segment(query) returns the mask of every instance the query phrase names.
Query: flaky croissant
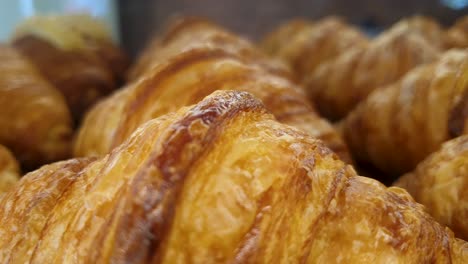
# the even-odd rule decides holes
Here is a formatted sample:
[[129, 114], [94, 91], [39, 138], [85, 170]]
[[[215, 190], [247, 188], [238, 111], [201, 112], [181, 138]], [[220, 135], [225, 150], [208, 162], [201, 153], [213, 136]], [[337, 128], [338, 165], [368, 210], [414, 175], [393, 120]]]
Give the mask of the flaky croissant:
[[64, 15], [60, 16], [43, 16], [30, 18], [18, 26], [12, 41], [14, 46], [37, 66], [42, 74], [63, 93], [75, 119], [77, 122], [87, 109], [102, 96], [108, 94], [117, 87], [119, 81], [123, 75], [127, 63], [124, 54], [116, 45], [112, 43], [110, 35], [101, 23], [86, 15]]
[[356, 47], [349, 50], [335, 59], [322, 64], [305, 81], [305, 87], [310, 97], [314, 102], [319, 112], [330, 119], [335, 120], [341, 119], [361, 101], [365, 99], [373, 90], [396, 81], [411, 69], [418, 65], [430, 62], [436, 59], [439, 53], [439, 49], [430, 43], [421, 32], [409, 23], [400, 22], [396, 25], [376, 38], [366, 47]]
[[329, 17], [313, 23], [302, 20], [294, 20], [280, 27], [276, 30], [269, 34], [261, 44], [262, 48], [271, 55], [280, 58], [290, 64], [293, 69], [300, 79], [303, 80], [309, 75], [322, 63], [338, 56], [353, 47], [365, 48], [368, 44], [368, 40], [366, 36], [356, 28], [347, 24], [337, 17]]
[[13, 156], [11, 152], [4, 146], [0, 145], [0, 195], [14, 186], [18, 180], [20, 171], [19, 166], [16, 160]]
[[418, 67], [410, 72], [398, 82], [381, 89], [375, 91], [348, 116], [342, 125], [345, 138], [356, 159], [369, 162], [387, 173], [398, 175], [410, 171], [429, 154], [437, 150], [443, 142], [468, 132], [468, 51], [454, 50], [446, 53], [436, 62]]
[[431, 44], [441, 50], [446, 49], [445, 36], [445, 32], [442, 26], [438, 22], [438, 21], [428, 16], [417, 15], [411, 17], [400, 20], [394, 27], [402, 26], [402, 23], [406, 27], [410, 28], [414, 32], [422, 36]]
[[273, 73], [284, 76], [289, 78], [293, 77], [288, 66], [285, 64], [267, 57], [254, 46], [251, 42], [228, 31], [206, 19], [199, 17], [184, 17], [177, 17], [169, 21], [165, 31], [162, 36], [158, 36], [152, 40], [142, 53], [135, 64], [129, 70], [128, 80], [132, 81], [142, 76], [147, 72], [152, 72], [154, 68], [162, 61], [174, 56], [181, 52], [200, 47], [220, 47], [232, 54], [260, 65]]
[[101, 155], [107, 153], [114, 147], [121, 144], [138, 126], [151, 119], [176, 110], [183, 106], [194, 104], [215, 90], [227, 90], [234, 89], [250, 92], [260, 99], [279, 121], [302, 129], [314, 136], [323, 140], [346, 161], [350, 161], [346, 147], [342, 140], [331, 125], [316, 114], [300, 88], [287, 77], [287, 72], [268, 61], [248, 42], [207, 23], [189, 20], [169, 31], [170, 33], [162, 38], [163, 42], [152, 52], [147, 51], [145, 56], [150, 56], [152, 60], [141, 58], [147, 62], [137, 64], [139, 69], [132, 72], [140, 72], [141, 76], [129, 85], [98, 104], [88, 113], [80, 130], [75, 145], [75, 156]]
[[457, 20], [454, 25], [450, 28], [449, 29], [446, 34], [446, 40], [448, 48], [468, 48], [468, 15]]
[[24, 177], [15, 188], [0, 198], [0, 222], [0, 262], [17, 263], [287, 263], [389, 263], [416, 263], [437, 262], [465, 263], [468, 259], [468, 243], [454, 238], [450, 230], [439, 225], [401, 188], [387, 188], [375, 180], [357, 176], [352, 168], [341, 161], [326, 147], [303, 132], [277, 122], [257, 99], [244, 92], [218, 91], [195, 105], [145, 123], [127, 140], [108, 155], [95, 161], [85, 160], [72, 160], [47, 166]]
[[46, 163], [69, 157], [71, 148], [72, 127], [70, 114], [63, 97], [50, 83], [45, 80], [29, 62], [11, 47], [0, 44], [0, 143], [10, 149], [23, 167], [31, 169]]
[[442, 145], [441, 149], [431, 155], [418, 165], [414, 171], [403, 176], [395, 183], [395, 185], [406, 189], [414, 198], [418, 202], [422, 203], [430, 214], [438, 221], [450, 227], [459, 238], [468, 239], [468, 138], [468, 134], [450, 141]]

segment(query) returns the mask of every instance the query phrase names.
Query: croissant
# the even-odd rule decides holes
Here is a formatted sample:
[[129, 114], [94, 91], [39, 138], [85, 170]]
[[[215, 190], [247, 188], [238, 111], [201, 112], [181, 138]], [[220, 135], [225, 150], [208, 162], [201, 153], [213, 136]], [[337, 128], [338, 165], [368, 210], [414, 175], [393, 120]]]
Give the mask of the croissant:
[[99, 156], [107, 153], [113, 148], [121, 144], [138, 126], [151, 119], [176, 110], [180, 107], [196, 103], [215, 90], [235, 89], [249, 92], [260, 98], [279, 121], [302, 129], [323, 140], [346, 161], [351, 161], [345, 144], [331, 125], [317, 115], [300, 88], [287, 77], [287, 71], [283, 71], [274, 64], [268, 66], [268, 60], [254, 50], [251, 44], [207, 23], [193, 20], [189, 24], [185, 19], [183, 26], [178, 26], [163, 37], [165, 44], [152, 52], [144, 53], [153, 58], [144, 63], [137, 64], [142, 75], [124, 88], [98, 104], [88, 113], [78, 134], [75, 144], [75, 156]]
[[446, 40], [448, 48], [467, 48], [468, 46], [468, 15], [457, 20], [454, 25], [450, 28], [449, 29], [446, 34]]
[[313, 23], [302, 20], [294, 20], [280, 27], [268, 35], [261, 45], [269, 54], [280, 58], [290, 64], [301, 80], [303, 80], [309, 75], [322, 63], [338, 56], [353, 47], [366, 48], [368, 43], [368, 38], [355, 27], [347, 24], [337, 17], [329, 17]]
[[217, 91], [197, 104], [145, 123], [127, 140], [108, 155], [96, 160], [72, 160], [49, 165], [25, 176], [16, 187], [0, 198], [0, 203], [5, 205], [0, 208], [0, 262], [5, 263], [273, 263], [328, 263], [333, 262], [356, 263], [368, 262], [385, 263], [413, 263], [438, 262], [465, 263], [468, 259], [468, 243], [455, 239], [450, 230], [439, 225], [402, 188], [387, 188], [375, 180], [357, 176], [352, 168], [339, 160], [335, 154], [305, 133], [277, 122], [258, 100], [248, 93], [236, 91]]
[[418, 15], [404, 19], [403, 19], [396, 24], [395, 27], [402, 26], [402, 23], [405, 27], [409, 27], [410, 29], [424, 37], [429, 43], [441, 50], [446, 49], [445, 36], [445, 32], [441, 25], [434, 19], [427, 16]]
[[19, 177], [19, 166], [17, 162], [11, 153], [8, 149], [1, 145], [0, 146], [0, 197], [4, 191], [5, 192], [11, 188], [18, 181]]
[[395, 175], [400, 175], [411, 170], [428, 155], [438, 149], [443, 142], [466, 133], [468, 129], [467, 115], [468, 111], [468, 51], [453, 50], [447, 52], [436, 62], [418, 67], [410, 72], [398, 82], [381, 89], [375, 91], [346, 118], [341, 126], [346, 140], [354, 156], [358, 160], [370, 162], [383, 171]]
[[162, 61], [167, 59], [185, 50], [211, 46], [220, 47], [229, 52], [244, 59], [252, 61], [260, 65], [273, 73], [292, 79], [294, 78], [288, 66], [280, 61], [269, 58], [261, 52], [250, 42], [228, 31], [206, 19], [199, 17], [176, 17], [168, 22], [166, 30], [162, 36], [154, 38], [145, 49], [135, 64], [129, 69], [128, 80], [132, 81], [143, 75], [147, 72], [152, 72], [154, 67]]
[[375, 39], [366, 47], [356, 47], [349, 50], [338, 57], [322, 64], [304, 81], [307, 92], [316, 105], [318, 111], [327, 118], [334, 120], [341, 119], [361, 101], [365, 99], [373, 90], [396, 81], [411, 69], [418, 65], [433, 61], [439, 56], [439, 49], [427, 41], [426, 37], [408, 23], [401, 22]]
[[457, 236], [464, 239], [468, 239], [468, 206], [468, 144], [468, 134], [447, 142], [442, 145], [441, 149], [431, 155], [418, 165], [414, 171], [403, 176], [394, 185], [404, 188], [413, 196], [415, 200], [423, 204], [427, 210], [435, 219], [451, 228]]
[[39, 74], [37, 70], [15, 50], [11, 47], [4, 45], [0, 45], [0, 104], [1, 108], [0, 115], [0, 143], [10, 149], [25, 169], [32, 169], [43, 164], [65, 158], [70, 156], [72, 131], [71, 117], [63, 96]]
[[126, 67], [126, 57], [118, 47], [111, 42], [111, 38], [105, 27], [101, 23], [86, 15], [65, 15], [61, 16], [49, 16], [33, 17], [28, 19], [18, 26], [12, 41], [14, 46], [37, 66], [43, 75], [64, 94], [75, 120], [78, 121], [87, 109], [102, 96], [108, 94], [117, 87]]

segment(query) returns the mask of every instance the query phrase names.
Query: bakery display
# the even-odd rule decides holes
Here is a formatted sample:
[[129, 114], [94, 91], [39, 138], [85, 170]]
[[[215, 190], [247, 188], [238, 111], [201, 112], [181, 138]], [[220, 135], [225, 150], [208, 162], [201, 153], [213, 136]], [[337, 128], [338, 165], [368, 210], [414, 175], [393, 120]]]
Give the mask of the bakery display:
[[440, 262], [463, 263], [468, 259], [468, 247], [466, 242], [456, 239], [451, 231], [435, 222], [404, 190], [395, 187], [387, 188], [374, 180], [357, 176], [352, 168], [341, 161], [319, 141], [305, 133], [276, 121], [259, 100], [247, 93], [235, 91], [217, 91], [197, 104], [145, 123], [111, 153], [96, 160], [78, 159], [52, 164], [25, 176], [15, 188], [0, 199], [7, 206], [0, 208], [0, 235], [1, 261], [13, 263], [186, 263], [224, 263], [228, 262], [249, 263], [295, 263], [336, 262], [359, 263], [363, 261], [411, 263], [422, 263], [436, 260]]
[[468, 216], [468, 50], [465, 44], [465, 17], [446, 28], [429, 16], [405, 17], [373, 38], [360, 28], [335, 15], [315, 20], [296, 18], [280, 25], [257, 44], [207, 19], [198, 17], [175, 17], [150, 41], [131, 65], [101, 22], [88, 15], [49, 15], [29, 18], [17, 27], [10, 44], [0, 44], [0, 263], [416, 263], [468, 263]]
[[10, 149], [14, 155], [26, 170], [33, 169], [43, 164], [66, 158], [70, 156], [72, 136], [72, 126], [71, 117], [62, 94], [41, 76], [35, 67], [12, 47], [0, 44], [0, 143]]
[[345, 160], [351, 161], [346, 146], [332, 126], [328, 122], [317, 115], [300, 87], [288, 77], [288, 70], [260, 53], [251, 43], [203, 19], [181, 18], [172, 23], [163, 35], [158, 37], [149, 47], [131, 70], [132, 81], [125, 87], [96, 105], [87, 115], [79, 132], [75, 145], [75, 156], [90, 156], [106, 154], [114, 147], [120, 144], [144, 122], [176, 110], [184, 106], [196, 103], [214, 91], [235, 89], [249, 92], [258, 97], [279, 121], [299, 128], [322, 140]]
[[49, 81], [64, 94], [66, 100], [76, 122], [78, 122], [84, 113], [101, 97], [110, 93], [119, 86], [127, 65], [127, 60], [123, 52], [112, 42], [110, 34], [103, 23], [87, 15], [52, 15], [31, 17], [18, 25], [12, 39], [12, 45], [33, 63], [45, 77]]

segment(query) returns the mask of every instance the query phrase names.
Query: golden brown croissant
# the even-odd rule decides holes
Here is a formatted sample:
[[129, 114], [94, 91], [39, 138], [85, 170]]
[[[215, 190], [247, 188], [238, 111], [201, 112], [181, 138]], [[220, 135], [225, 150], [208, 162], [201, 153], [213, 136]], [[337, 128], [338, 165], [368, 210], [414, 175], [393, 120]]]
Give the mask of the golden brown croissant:
[[438, 149], [443, 142], [468, 132], [468, 51], [454, 50], [446, 53], [436, 62], [418, 67], [407, 74], [400, 81], [374, 92], [347, 117], [343, 124], [344, 136], [356, 159], [373, 163], [377, 167], [386, 172], [397, 175], [411, 170], [428, 155]]
[[464, 239], [468, 239], [468, 143], [468, 135], [465, 135], [443, 144], [441, 149], [431, 155], [418, 165], [414, 171], [403, 176], [394, 185], [404, 188], [413, 196], [415, 200], [423, 204], [427, 210], [435, 219], [451, 228], [457, 236]]
[[63, 96], [49, 83], [45, 80], [31, 64], [12, 48], [5, 45], [0, 45], [0, 142], [12, 151], [14, 155], [26, 169], [34, 168], [45, 163], [65, 158], [70, 155], [72, 130], [71, 125], [71, 117]]
[[379, 87], [396, 81], [411, 69], [420, 64], [431, 62], [437, 58], [439, 50], [434, 46], [416, 29], [408, 23], [401, 22], [375, 39], [365, 48], [355, 47], [333, 60], [323, 63], [308, 78], [305, 82], [305, 87], [310, 97], [314, 101], [319, 112], [330, 119], [335, 120], [342, 118], [373, 91]]
[[468, 15], [457, 20], [453, 26], [447, 31], [446, 40], [448, 48], [468, 48]]
[[1, 145], [0, 146], [0, 196], [4, 192], [8, 190], [18, 181], [19, 177], [19, 166], [16, 160], [8, 149]]
[[133, 65], [129, 71], [129, 81], [135, 80], [139, 77], [143, 76], [147, 71], [152, 72], [154, 67], [158, 65], [162, 61], [180, 53], [180, 52], [200, 47], [221, 47], [225, 50], [242, 58], [256, 63], [275, 74], [282, 75], [289, 78], [293, 78], [287, 65], [279, 61], [272, 60], [259, 51], [252, 43], [228, 31], [206, 19], [198, 17], [177, 17], [168, 23], [167, 29], [162, 36], [153, 39], [142, 53], [137, 62]]
[[346, 161], [350, 160], [345, 145], [332, 126], [316, 114], [303, 92], [296, 84], [287, 78], [287, 71], [283, 71], [274, 64], [270, 65], [268, 60], [255, 50], [250, 43], [207, 23], [192, 20], [191, 24], [185, 20], [183, 26], [177, 26], [162, 38], [165, 44], [150, 52], [145, 52], [146, 56], [151, 56], [152, 60], [141, 59], [147, 62], [137, 64], [139, 69], [132, 72], [140, 72], [142, 76], [122, 90], [102, 101], [88, 113], [78, 135], [75, 146], [75, 155], [80, 156], [89, 156], [106, 154], [114, 147], [121, 144], [136, 128], [148, 120], [197, 102], [214, 91], [235, 89], [249, 92], [260, 98], [279, 121], [302, 129], [323, 140]]
[[64, 15], [62, 16], [47, 16], [30, 18], [17, 27], [13, 40], [13, 45], [37, 66], [43, 75], [64, 94], [73, 115], [76, 120], [99, 98], [109, 93], [117, 87], [119, 81], [123, 75], [126, 65], [126, 58], [120, 49], [111, 42], [109, 34], [101, 23], [86, 15]]
[[434, 19], [430, 17], [426, 16], [418, 15], [404, 19], [403, 19], [396, 24], [395, 27], [400, 26], [403, 24], [407, 27], [421, 35], [431, 44], [439, 49], [444, 49], [446, 44], [445, 41], [445, 34], [444, 30], [440, 24]]
[[341, 161], [319, 141], [312, 138], [305, 133], [277, 122], [257, 99], [245, 92], [217, 91], [196, 105], [145, 123], [127, 140], [108, 155], [96, 161], [74, 160], [53, 164], [25, 176], [16, 187], [1, 198], [0, 219], [0, 262], [15, 263], [298, 263], [429, 263], [465, 263], [468, 259], [468, 243], [454, 238], [450, 230], [439, 225], [403, 189], [386, 187], [374, 180], [357, 176], [352, 168]]
[[273, 56], [281, 50], [297, 35], [306, 28], [310, 28], [313, 24], [312, 22], [306, 19], [302, 18], [296, 18], [281, 24], [271, 32], [264, 37], [260, 44], [261, 49], [267, 54]]
[[309, 75], [322, 63], [338, 56], [353, 47], [365, 48], [368, 44], [368, 40], [366, 36], [356, 28], [347, 24], [337, 17], [329, 17], [314, 23], [308, 23], [302, 20], [294, 20], [278, 28], [267, 36], [261, 45], [269, 54], [280, 58], [290, 64], [300, 79], [303, 80]]

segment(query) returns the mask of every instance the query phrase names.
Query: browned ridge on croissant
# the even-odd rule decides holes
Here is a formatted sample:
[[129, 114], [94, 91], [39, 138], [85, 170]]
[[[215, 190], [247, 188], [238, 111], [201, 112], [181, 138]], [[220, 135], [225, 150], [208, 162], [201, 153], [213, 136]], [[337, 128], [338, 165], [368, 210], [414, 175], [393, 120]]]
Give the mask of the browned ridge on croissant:
[[400, 175], [411, 170], [428, 155], [438, 149], [442, 143], [452, 138], [468, 133], [468, 50], [453, 50], [445, 53], [436, 62], [415, 68], [396, 83], [375, 91], [347, 117], [343, 124], [344, 136], [353, 154], [356, 159], [369, 162], [384, 171], [393, 175]]
[[346, 161], [350, 161], [345, 144], [330, 124], [316, 114], [303, 92], [293, 81], [288, 78], [284, 68], [271, 63], [248, 42], [227, 32], [210, 23], [193, 22], [197, 25], [186, 24], [190, 28], [182, 30], [180, 26], [176, 32], [170, 31], [170, 41], [163, 46], [159, 41], [147, 51], [132, 70], [135, 75], [142, 74], [126, 87], [96, 105], [88, 114], [79, 132], [75, 146], [75, 155], [80, 156], [102, 155], [107, 153], [114, 147], [122, 143], [138, 126], [151, 119], [176, 110], [183, 106], [194, 104], [216, 90], [240, 90], [250, 92], [260, 99], [279, 121], [305, 130], [313, 136], [324, 140], [329, 147], [336, 152]]
[[468, 147], [468, 134], [447, 142], [436, 152], [432, 154], [417, 166], [414, 171], [403, 176], [394, 184], [405, 189], [414, 197], [416, 201], [422, 203], [430, 214], [441, 223], [446, 225], [454, 231], [457, 237], [464, 239], [468, 239]]
[[41, 76], [35, 67], [13, 48], [5, 45], [0, 45], [0, 143], [10, 149], [23, 168], [30, 170], [47, 163], [70, 157], [71, 152], [72, 128], [71, 116], [61, 93]]
[[466, 242], [454, 238], [450, 230], [442, 227], [424, 212], [422, 206], [414, 202], [406, 192], [399, 188], [387, 188], [375, 180], [357, 176], [352, 168], [344, 163], [319, 141], [300, 131], [277, 122], [258, 100], [245, 92], [231, 91], [217, 91], [197, 104], [148, 122], [135, 131], [131, 137], [107, 155], [97, 160], [77, 159], [48, 165], [23, 177], [17, 186], [0, 198], [0, 249], [0, 263], [258, 263], [361, 263], [365, 262], [384, 263], [465, 263], [468, 259], [468, 247]]

